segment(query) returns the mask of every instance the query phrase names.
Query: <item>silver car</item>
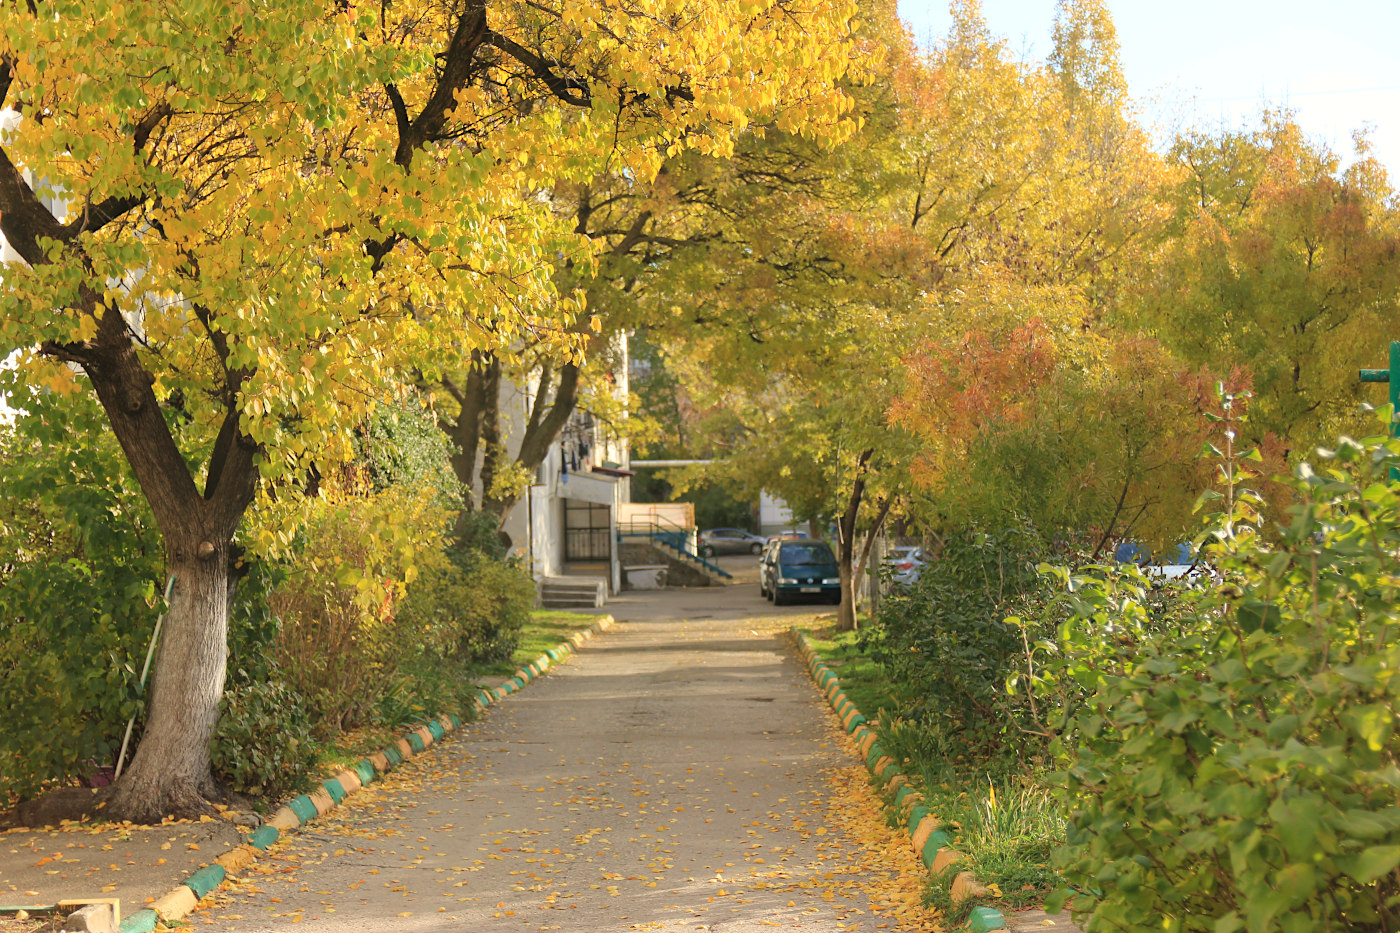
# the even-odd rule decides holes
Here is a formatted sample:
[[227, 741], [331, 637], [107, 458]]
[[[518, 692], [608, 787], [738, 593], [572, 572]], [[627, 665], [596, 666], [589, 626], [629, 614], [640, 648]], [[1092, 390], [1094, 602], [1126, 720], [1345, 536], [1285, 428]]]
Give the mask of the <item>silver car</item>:
[[890, 583], [897, 587], [908, 587], [917, 583], [921, 575], [925, 560], [922, 548], [915, 546], [898, 546], [890, 549], [884, 560]]
[[730, 554], [752, 554], [757, 555], [762, 553], [766, 539], [739, 528], [717, 528], [699, 532], [699, 552], [702, 557]]

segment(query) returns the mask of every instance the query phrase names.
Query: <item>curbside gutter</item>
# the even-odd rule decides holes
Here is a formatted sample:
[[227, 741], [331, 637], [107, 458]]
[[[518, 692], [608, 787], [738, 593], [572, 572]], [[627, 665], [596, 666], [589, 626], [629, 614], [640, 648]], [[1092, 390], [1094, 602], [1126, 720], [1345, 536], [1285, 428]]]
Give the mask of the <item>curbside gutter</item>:
[[[388, 745], [322, 782], [314, 791], [290, 799], [241, 844], [189, 876], [184, 882], [147, 907], [122, 919], [118, 933], [153, 933], [159, 924], [179, 920], [192, 912], [202, 899], [221, 885], [227, 877], [239, 874], [255, 861], [259, 854], [285, 835], [334, 808], [353, 793], [462, 726], [464, 721], [455, 714], [444, 714], [409, 731]], [[478, 714], [499, 700], [520, 689], [569, 656], [590, 639], [617, 624], [611, 615], [606, 615], [515, 672], [513, 676], [494, 688], [479, 690], [472, 703]]]
[[[842, 690], [837, 676], [820, 658], [812, 646], [809, 636], [793, 627], [790, 632], [815, 684], [827, 699], [843, 727], [855, 741], [868, 769], [880, 785], [895, 794], [895, 805], [904, 816], [912, 847], [932, 874], [939, 875], [966, 856], [952, 848], [952, 836], [925, 807], [922, 796], [908, 787], [908, 779], [880, 744], [876, 733], [866, 725], [866, 719]], [[1005, 917], [995, 908], [980, 906], [972, 908], [965, 927], [971, 933], [983, 933], [1006, 929]], [[977, 883], [972, 871], [962, 871], [955, 876], [951, 893], [954, 902], [986, 893], [986, 889]]]

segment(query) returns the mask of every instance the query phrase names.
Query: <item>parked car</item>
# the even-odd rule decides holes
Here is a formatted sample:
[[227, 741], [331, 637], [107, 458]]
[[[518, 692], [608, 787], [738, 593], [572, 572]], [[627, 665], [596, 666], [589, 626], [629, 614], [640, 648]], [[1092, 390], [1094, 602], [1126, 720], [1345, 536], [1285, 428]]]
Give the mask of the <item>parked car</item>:
[[776, 562], [776, 550], [783, 540], [791, 540], [783, 535], [775, 535], [768, 538], [765, 546], [759, 558], [760, 594], [771, 601], [773, 597], [773, 578], [775, 574]]
[[699, 532], [699, 552], [702, 557], [709, 557], [724, 554], [737, 554], [750, 553], [756, 555], [761, 554], [766, 540], [762, 537], [739, 528], [717, 528]]
[[1134, 542], [1121, 542], [1114, 552], [1114, 561], [1138, 564], [1146, 575], [1166, 579], [1174, 579], [1186, 576], [1191, 572], [1196, 563], [1190, 544], [1180, 544], [1161, 555], [1153, 554], [1150, 549]]
[[925, 558], [921, 547], [913, 546], [897, 546], [890, 549], [884, 560], [885, 569], [889, 582], [897, 587], [908, 587], [918, 582], [925, 563]]
[[840, 578], [835, 555], [827, 543], [815, 539], [804, 538], [800, 539], [778, 539], [770, 543], [764, 552], [760, 575], [760, 589], [777, 605], [783, 605], [796, 599], [811, 598], [840, 604], [841, 596]]

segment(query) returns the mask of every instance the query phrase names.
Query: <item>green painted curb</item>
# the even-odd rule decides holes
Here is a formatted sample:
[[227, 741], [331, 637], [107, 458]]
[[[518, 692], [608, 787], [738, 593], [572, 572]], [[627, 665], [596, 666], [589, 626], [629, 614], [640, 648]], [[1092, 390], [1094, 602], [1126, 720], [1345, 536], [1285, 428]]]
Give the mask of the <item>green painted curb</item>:
[[200, 900], [217, 887], [226, 878], [226, 871], [222, 865], [212, 864], [197, 871], [183, 882], [194, 894]]
[[917, 805], [912, 808], [908, 818], [907, 826], [912, 833], [917, 827], [923, 818], [930, 815], [926, 807], [921, 805]]
[[264, 850], [274, 843], [278, 839], [279, 831], [271, 825], [263, 825], [247, 837], [247, 843], [255, 849]]
[[367, 785], [373, 782], [377, 777], [377, 773], [372, 763], [367, 759], [361, 759], [352, 768], [361, 781], [362, 785]]
[[980, 906], [972, 909], [967, 920], [967, 926], [971, 933], [988, 933], [995, 930], [1007, 929], [1004, 919], [1000, 912], [990, 907]]
[[384, 746], [381, 752], [389, 761], [392, 766], [396, 766], [402, 764], [405, 759], [399, 749], [394, 745]]
[[494, 696], [486, 690], [481, 690], [478, 695], [478, 698], [484, 707], [490, 706], [493, 701], [494, 703]]
[[405, 737], [415, 753], [422, 753], [427, 748], [421, 737], [415, 732], [410, 732]]
[[848, 731], [854, 734], [856, 729], [867, 722], [865, 718], [858, 710], [851, 719]]
[[439, 722], [432, 720], [427, 723], [427, 727], [429, 732], [433, 737], [435, 741], [441, 741], [447, 733], [443, 727]]
[[927, 867], [931, 867], [940, 849], [952, 844], [952, 837], [940, 830], [932, 833], [924, 845], [921, 854], [921, 859]]
[[455, 728], [461, 728], [463, 725], [463, 720], [456, 714], [450, 714], [450, 720]]
[[153, 933], [159, 920], [158, 916], [155, 911], [149, 908], [144, 908], [123, 919], [119, 927], [119, 933]]
[[288, 802], [288, 806], [298, 818], [299, 822], [303, 825], [316, 816], [318, 812], [316, 806], [307, 795], [301, 795]]
[[340, 803], [346, 798], [347, 794], [343, 786], [338, 779], [332, 778], [321, 783], [322, 788], [326, 790], [336, 805]]

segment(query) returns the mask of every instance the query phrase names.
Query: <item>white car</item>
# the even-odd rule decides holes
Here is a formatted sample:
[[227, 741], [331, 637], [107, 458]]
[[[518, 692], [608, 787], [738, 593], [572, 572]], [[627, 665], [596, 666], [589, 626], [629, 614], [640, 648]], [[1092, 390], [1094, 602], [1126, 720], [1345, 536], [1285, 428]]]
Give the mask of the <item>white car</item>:
[[884, 560], [891, 584], [901, 587], [908, 587], [918, 582], [925, 562], [924, 554], [921, 547], [913, 546], [898, 546], [890, 549]]

